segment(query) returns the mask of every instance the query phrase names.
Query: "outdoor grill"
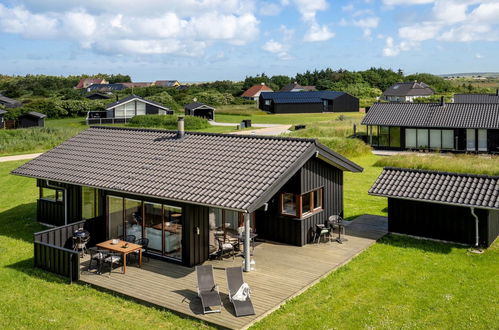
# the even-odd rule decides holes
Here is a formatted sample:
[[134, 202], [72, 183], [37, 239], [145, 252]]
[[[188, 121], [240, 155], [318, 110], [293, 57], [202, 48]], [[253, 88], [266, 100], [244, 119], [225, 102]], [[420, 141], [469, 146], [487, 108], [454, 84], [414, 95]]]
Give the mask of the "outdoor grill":
[[82, 255], [81, 256], [86, 253], [87, 248], [86, 247], [87, 242], [90, 240], [90, 233], [86, 230], [82, 228], [78, 228], [80, 229], [74, 231], [72, 236], [73, 240], [73, 249], [76, 251], [81, 251]]

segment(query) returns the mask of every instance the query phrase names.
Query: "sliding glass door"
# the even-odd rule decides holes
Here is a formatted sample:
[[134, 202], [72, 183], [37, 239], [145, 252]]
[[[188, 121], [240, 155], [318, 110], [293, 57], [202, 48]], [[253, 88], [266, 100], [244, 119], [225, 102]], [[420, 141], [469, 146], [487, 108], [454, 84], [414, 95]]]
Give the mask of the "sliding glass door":
[[149, 240], [149, 250], [160, 255], [169, 257], [178, 260], [182, 260], [182, 233], [183, 217], [182, 208], [169, 205], [108, 195], [107, 199], [108, 211], [109, 239], [122, 237], [125, 235], [134, 235], [136, 239], [145, 238]]

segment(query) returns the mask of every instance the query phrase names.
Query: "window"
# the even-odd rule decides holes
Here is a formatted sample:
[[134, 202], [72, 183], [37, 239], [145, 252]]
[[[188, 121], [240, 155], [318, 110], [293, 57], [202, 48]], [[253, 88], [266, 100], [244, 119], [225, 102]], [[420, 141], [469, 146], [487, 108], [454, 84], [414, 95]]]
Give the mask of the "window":
[[296, 204], [295, 195], [290, 193], [283, 193], [281, 199], [282, 197], [282, 214], [290, 215], [295, 216], [297, 215]]
[[125, 116], [125, 106], [123, 105], [116, 107], [114, 111], [115, 111], [115, 118], [124, 118]]
[[264, 104], [268, 106], [272, 105], [271, 104], [271, 100], [265, 100]]
[[137, 110], [136, 114], [139, 115], [145, 115], [146, 113], [146, 104], [142, 102], [138, 102], [136, 103], [137, 109]]
[[82, 219], [91, 219], [96, 217], [100, 215], [99, 208], [99, 202], [97, 189], [92, 188], [83, 186], [82, 189]]
[[487, 130], [485, 129], [478, 129], [478, 150], [481, 151], [487, 151]]
[[126, 104], [125, 105], [125, 116], [126, 118], [130, 118], [134, 116], [135, 116], [135, 102], [130, 102]]
[[466, 132], [466, 149], [470, 151], [474, 151], [476, 147], [475, 129], [467, 129]]
[[64, 200], [64, 193], [62, 190], [47, 188], [41, 188], [40, 193], [40, 198], [44, 200], [55, 202], [63, 202]]
[[454, 149], [454, 131], [452, 130], [442, 130], [442, 149]]
[[400, 127], [390, 127], [389, 131], [390, 147], [400, 147]]
[[420, 148], [427, 148], [428, 146], [428, 129], [417, 129], [417, 147]]
[[405, 138], [405, 147], [408, 148], [416, 148], [416, 143], [417, 139], [416, 138], [417, 134], [416, 133], [416, 129], [409, 129], [409, 128], [405, 130], [406, 135]]
[[370, 126], [371, 140], [371, 144], [376, 146], [377, 144], [378, 146], [378, 126]]
[[384, 147], [389, 146], [389, 127], [387, 126], [380, 126], [379, 129], [379, 146], [383, 146]]
[[281, 214], [291, 216], [297, 217], [301, 218], [302, 216], [310, 214], [316, 212], [321, 211], [323, 207], [323, 190], [322, 188], [302, 195], [298, 195], [290, 193], [282, 193], [281, 196]]
[[435, 149], [441, 149], [442, 145], [441, 144], [441, 130], [435, 129], [431, 129], [430, 132], [430, 148]]

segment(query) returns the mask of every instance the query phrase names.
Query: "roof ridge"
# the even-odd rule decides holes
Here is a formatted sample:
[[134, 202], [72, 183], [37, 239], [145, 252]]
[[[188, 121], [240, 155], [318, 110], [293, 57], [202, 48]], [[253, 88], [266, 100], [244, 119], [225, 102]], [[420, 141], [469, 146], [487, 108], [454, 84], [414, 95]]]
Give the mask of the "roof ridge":
[[499, 179], [499, 175], [493, 175], [493, 176], [482, 174], [461, 173], [457, 172], [452, 172], [436, 170], [418, 169], [408, 168], [394, 167], [388, 166], [383, 168], [383, 170], [407, 171], [412, 172], [422, 173], [437, 174], [445, 175], [462, 176], [477, 178]]
[[[215, 136], [230, 137], [235, 138], [239, 137], [248, 138], [254, 138], [264, 140], [277, 140], [292, 141], [311, 142], [316, 143], [316, 139], [310, 138], [284, 137], [286, 136], [265, 136], [261, 135], [239, 134], [216, 133], [208, 132], [200, 132], [186, 131], [185, 134], [188, 135], [194, 135]], [[98, 125], [100, 126], [90, 126], [90, 128], [99, 129], [119, 130], [132, 131], [144, 131], [149, 132], [168, 133], [172, 133], [176, 134], [177, 130], [164, 129], [152, 128], [130, 127], [120, 127], [104, 126]]]

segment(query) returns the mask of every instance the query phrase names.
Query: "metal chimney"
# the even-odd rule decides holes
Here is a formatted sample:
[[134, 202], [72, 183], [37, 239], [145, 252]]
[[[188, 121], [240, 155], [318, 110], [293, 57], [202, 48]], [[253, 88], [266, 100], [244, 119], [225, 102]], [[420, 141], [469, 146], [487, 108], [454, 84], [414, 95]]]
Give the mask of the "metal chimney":
[[177, 119], [177, 137], [178, 139], [182, 139], [185, 135], [184, 124], [184, 118], [183, 116], [179, 116]]
[[499, 96], [499, 89], [496, 89], [496, 96]]
[[441, 96], [440, 105], [441, 106], [445, 106], [445, 101], [444, 96]]

